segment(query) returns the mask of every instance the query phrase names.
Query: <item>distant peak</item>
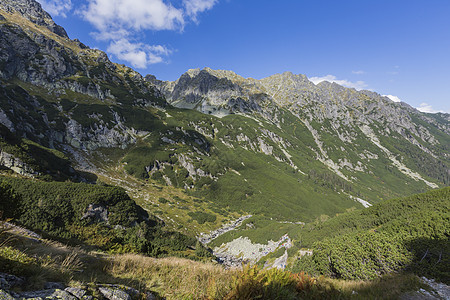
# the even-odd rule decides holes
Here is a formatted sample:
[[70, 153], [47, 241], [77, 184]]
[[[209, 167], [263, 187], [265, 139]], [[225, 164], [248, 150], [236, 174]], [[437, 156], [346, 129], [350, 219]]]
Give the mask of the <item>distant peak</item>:
[[187, 74], [191, 77], [195, 77], [200, 73], [200, 69], [198, 68], [196, 69], [190, 69], [185, 73]]
[[68, 38], [68, 36], [64, 28], [60, 26], [55, 23], [50, 15], [42, 8], [41, 4], [34, 0], [0, 0], [0, 8], [8, 13], [17, 13], [32, 22], [38, 25], [46, 27], [51, 31], [59, 35], [60, 36]]
[[230, 70], [214, 70], [208, 67], [205, 67], [202, 71], [208, 72], [208, 73], [220, 78], [232, 78], [237, 77], [235, 76], [241, 77], [234, 72]]
[[263, 80], [263, 81], [275, 79], [277, 80], [284, 79], [291, 79], [295, 81], [307, 82], [309, 81], [306, 75], [300, 74], [295, 74], [290, 71], [285, 71], [285, 72], [272, 75], [261, 80]]

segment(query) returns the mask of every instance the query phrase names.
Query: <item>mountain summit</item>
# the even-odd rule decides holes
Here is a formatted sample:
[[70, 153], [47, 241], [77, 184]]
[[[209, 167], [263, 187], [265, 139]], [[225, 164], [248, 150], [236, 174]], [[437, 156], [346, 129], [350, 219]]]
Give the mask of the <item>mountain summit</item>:
[[56, 24], [48, 13], [42, 9], [41, 5], [37, 2], [33, 0], [2, 0], [0, 3], [0, 8], [9, 13], [14, 14], [18, 14], [39, 26], [43, 26], [62, 37], [68, 37], [68, 36], [64, 28]]

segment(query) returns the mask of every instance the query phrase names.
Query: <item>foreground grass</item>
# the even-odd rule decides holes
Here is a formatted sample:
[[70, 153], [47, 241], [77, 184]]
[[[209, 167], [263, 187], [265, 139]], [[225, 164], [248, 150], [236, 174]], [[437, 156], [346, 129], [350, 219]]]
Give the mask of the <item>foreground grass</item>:
[[222, 299], [229, 293], [234, 276], [238, 275], [238, 270], [224, 270], [222, 266], [206, 263], [196, 262], [184, 259], [176, 258], [169, 258], [157, 259], [135, 255], [121, 255], [112, 257], [106, 271], [113, 275], [124, 279], [137, 280], [149, 288], [170, 299]]
[[[69, 247], [62, 244], [46, 240], [39, 241], [13, 236], [4, 243], [0, 243], [0, 271], [27, 277], [27, 289], [40, 289], [46, 281], [62, 281], [73, 286], [88, 286], [93, 283], [110, 283], [127, 285], [143, 291], [150, 291], [166, 299], [312, 299], [396, 299], [406, 292], [416, 290], [422, 286], [417, 276], [408, 274], [397, 274], [385, 276], [371, 281], [349, 281], [332, 279], [324, 277], [314, 278], [302, 273], [293, 273], [276, 269], [268, 270], [246, 267], [241, 270], [235, 269], [227, 270], [217, 264], [170, 257], [157, 259], [134, 254], [112, 255], [95, 252], [88, 252], [80, 248]], [[5, 241], [5, 233], [0, 236]]]

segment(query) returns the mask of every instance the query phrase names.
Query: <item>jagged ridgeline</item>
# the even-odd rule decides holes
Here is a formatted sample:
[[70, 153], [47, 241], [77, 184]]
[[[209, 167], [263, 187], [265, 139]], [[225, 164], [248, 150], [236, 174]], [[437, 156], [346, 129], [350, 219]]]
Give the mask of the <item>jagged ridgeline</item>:
[[[2, 126], [2, 165], [22, 175], [50, 180], [95, 181], [96, 175], [101, 180], [124, 187], [138, 203], [179, 229], [195, 228], [193, 232], [218, 225], [223, 221], [244, 213], [263, 216], [288, 221], [309, 221], [323, 214], [333, 215], [346, 209], [448, 185], [450, 158], [449, 114], [424, 114], [403, 103], [395, 103], [373, 92], [356, 90], [325, 82], [315, 85], [304, 76], [285, 73], [258, 80], [241, 77], [230, 71], [190, 70], [174, 82], [162, 82], [150, 75], [145, 77], [125, 66], [112, 63], [104, 53], [69, 38], [63, 29], [55, 24], [34, 0], [6, 1], [0, 2], [0, 122]], [[64, 162], [55, 167], [51, 154]]]

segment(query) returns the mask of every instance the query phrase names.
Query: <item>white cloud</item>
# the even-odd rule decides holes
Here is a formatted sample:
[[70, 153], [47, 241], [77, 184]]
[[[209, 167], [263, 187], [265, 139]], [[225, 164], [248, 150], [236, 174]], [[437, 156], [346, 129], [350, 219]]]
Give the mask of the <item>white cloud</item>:
[[72, 9], [72, 5], [71, 0], [38, 0], [38, 1], [41, 5], [45, 11], [46, 11], [52, 16], [60, 16], [65, 18], [67, 13]]
[[358, 71], [352, 71], [353, 74], [360, 75], [364, 74], [367, 72], [360, 70], [356, 70]]
[[186, 23], [190, 20], [197, 22], [197, 14], [211, 9], [219, 0], [184, 0], [178, 1], [180, 7], [175, 7], [167, 0], [87, 0], [88, 4], [83, 8], [79, 14], [96, 28], [98, 32], [90, 33], [96, 40], [110, 41], [108, 52], [120, 59], [131, 63], [134, 67], [141, 68], [145, 68], [150, 64], [156, 63], [164, 61], [164, 57], [170, 55], [170, 51], [166, 47], [158, 45], [154, 46], [141, 43], [133, 43], [129, 40], [136, 40], [136, 36], [143, 31], [178, 30], [182, 31]]
[[365, 89], [368, 85], [363, 81], [360, 81], [352, 82], [346, 79], [342, 80], [337, 79], [336, 76], [332, 75], [325, 75], [327, 76], [319, 77], [313, 77], [309, 78], [310, 81], [317, 85], [319, 83], [323, 81], [333, 82], [346, 87], [350, 88], [354, 88], [357, 90]]
[[394, 102], [399, 102], [403, 101], [398, 97], [393, 95], [383, 95], [383, 96], [388, 98]]
[[446, 111], [434, 109], [430, 104], [424, 102], [422, 103], [421, 103], [419, 107], [417, 107], [418, 110], [422, 112], [429, 113], [436, 113], [440, 112], [445, 113], [450, 113], [450, 111]]
[[114, 55], [118, 58], [125, 61], [129, 62], [133, 67], [138, 68], [146, 68], [148, 65], [163, 62], [164, 60], [163, 58], [172, 52], [163, 46], [157, 45], [152, 46], [141, 43], [132, 43], [123, 37], [122, 39], [115, 41], [111, 42], [107, 50], [110, 53]]
[[85, 19], [95, 26], [101, 32], [105, 32], [121, 30], [174, 30], [182, 28], [184, 24], [183, 11], [174, 7], [170, 4], [166, 4], [163, 0], [88, 0], [89, 4], [85, 8], [82, 13]]
[[183, 1], [186, 13], [189, 16], [195, 21], [197, 21], [197, 14], [205, 11], [210, 9], [216, 4], [218, 0], [185, 0]]

